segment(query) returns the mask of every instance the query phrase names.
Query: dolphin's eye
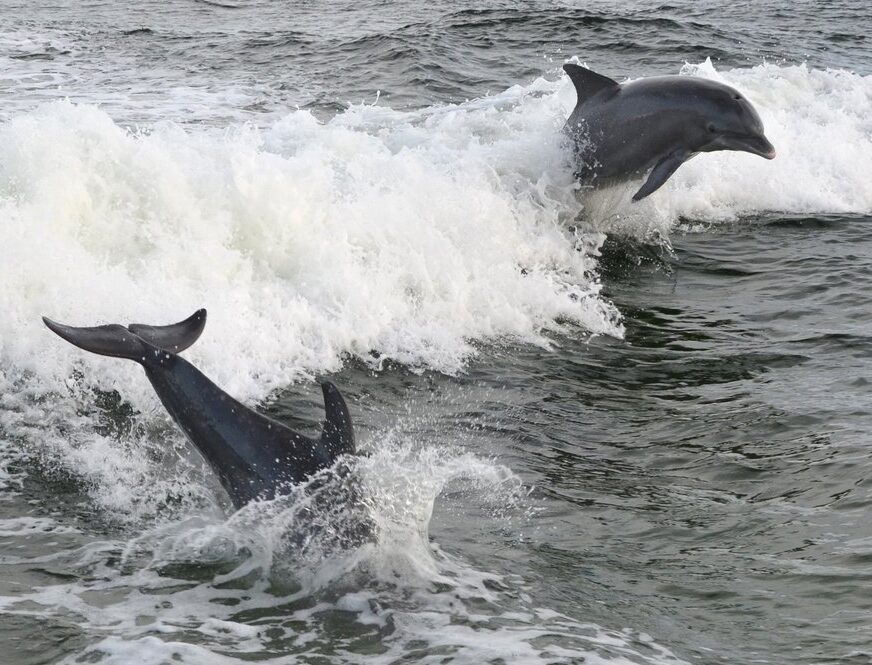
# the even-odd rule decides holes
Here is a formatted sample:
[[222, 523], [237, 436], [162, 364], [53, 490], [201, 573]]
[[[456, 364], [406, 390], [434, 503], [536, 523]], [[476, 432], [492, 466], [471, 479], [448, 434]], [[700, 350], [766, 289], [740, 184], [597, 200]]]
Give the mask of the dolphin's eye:
[[716, 128], [714, 124], [710, 123], [707, 126], [707, 131], [710, 133], [716, 133]]

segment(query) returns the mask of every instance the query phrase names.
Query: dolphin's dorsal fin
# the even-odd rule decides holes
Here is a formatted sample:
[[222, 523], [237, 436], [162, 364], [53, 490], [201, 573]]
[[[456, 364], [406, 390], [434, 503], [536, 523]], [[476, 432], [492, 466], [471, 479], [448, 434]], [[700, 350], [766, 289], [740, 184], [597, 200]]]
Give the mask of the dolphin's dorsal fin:
[[342, 454], [353, 454], [355, 450], [355, 441], [351, 416], [344, 399], [336, 386], [328, 381], [323, 381], [322, 386], [325, 408], [325, 420], [322, 432], [321, 441], [328, 451], [332, 460]]
[[596, 73], [584, 67], [574, 64], [568, 63], [563, 65], [563, 69], [569, 76], [575, 87], [577, 95], [577, 104], [580, 104], [602, 91], [612, 89], [616, 90], [620, 87], [619, 83], [605, 76]]

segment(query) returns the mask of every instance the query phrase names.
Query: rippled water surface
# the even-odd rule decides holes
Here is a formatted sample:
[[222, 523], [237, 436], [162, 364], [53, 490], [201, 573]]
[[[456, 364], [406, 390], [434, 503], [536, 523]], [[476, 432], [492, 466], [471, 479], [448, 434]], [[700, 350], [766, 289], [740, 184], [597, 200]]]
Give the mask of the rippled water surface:
[[[872, 661], [872, 383], [872, 54], [867, 35], [872, 13], [866, 2], [481, 3], [300, 3], [292, 2], [18, 3], [0, 3], [0, 660], [13, 665], [45, 663], [866, 663]], [[303, 493], [233, 511], [216, 480], [174, 427], [136, 365], [80, 353], [41, 327], [41, 314], [76, 324], [180, 320], [202, 305], [210, 309], [207, 331], [186, 356], [233, 394], [305, 433], [314, 433], [323, 412], [315, 378], [330, 376], [349, 400], [364, 455], [353, 463], [365, 496], [363, 507], [316, 501]], [[559, 67], [571, 58], [618, 79], [677, 72], [735, 85], [756, 105], [779, 156], [771, 162], [744, 154], [706, 154], [684, 165], [663, 189], [639, 204], [626, 203], [633, 190], [592, 193], [576, 189], [559, 131], [576, 100]], [[362, 518], [375, 524], [374, 537], [361, 547], [346, 538]], [[344, 488], [327, 482], [312, 492], [341, 496]]]

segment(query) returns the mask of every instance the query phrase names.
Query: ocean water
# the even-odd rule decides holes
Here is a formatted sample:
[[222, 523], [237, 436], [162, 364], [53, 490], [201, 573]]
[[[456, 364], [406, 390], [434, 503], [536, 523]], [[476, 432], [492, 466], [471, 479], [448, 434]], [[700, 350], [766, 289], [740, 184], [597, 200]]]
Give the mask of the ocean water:
[[[0, 660], [4, 665], [170, 663], [807, 664], [872, 662], [872, 48], [872, 11], [866, 2], [660, 2], [320, 3], [251, 0], [30, 4], [1, 0], [0, 16]], [[316, 378], [330, 377], [348, 398], [364, 455], [354, 463], [365, 505], [324, 513], [299, 495], [253, 504], [234, 514], [214, 477], [169, 420], [138, 366], [81, 353], [43, 328], [40, 315], [75, 324], [176, 321], [203, 305], [210, 311], [206, 332], [185, 355], [234, 395], [307, 434], [315, 432], [322, 412]], [[571, 59], [617, 79], [675, 73], [721, 80], [740, 89], [758, 108], [778, 158], [720, 153], [698, 156], [649, 199], [629, 205], [632, 189], [593, 193], [576, 187], [560, 132], [576, 98], [560, 66]], [[372, 543], [349, 549], [340, 536], [362, 511], [377, 525]]]

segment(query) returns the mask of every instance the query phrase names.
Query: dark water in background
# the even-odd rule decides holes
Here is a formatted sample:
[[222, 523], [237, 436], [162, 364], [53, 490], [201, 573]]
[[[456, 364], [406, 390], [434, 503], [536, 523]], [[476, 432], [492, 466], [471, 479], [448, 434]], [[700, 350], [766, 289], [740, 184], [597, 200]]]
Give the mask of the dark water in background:
[[[586, 3], [582, 6], [502, 2], [465, 10], [451, 3], [161, 3], [32, 7], [4, 2], [0, 11], [0, 219], [7, 241], [3, 258], [0, 550], [0, 642], [6, 663], [324, 662], [601, 663], [864, 663], [872, 661], [872, 460], [872, 326], [872, 105], [872, 12], [867, 3]], [[213, 319], [194, 360], [229, 389], [268, 410], [297, 428], [311, 428], [321, 413], [311, 375], [328, 374], [344, 389], [359, 428], [382, 536], [363, 552], [337, 553], [318, 541], [301, 554], [282, 540], [302, 519], [292, 503], [259, 506], [227, 519], [214, 482], [164, 418], [138, 371], [59, 347], [36, 323], [41, 312], [82, 324], [114, 317], [176, 319], [205, 302]], [[631, 209], [576, 196], [548, 142], [573, 102], [558, 66], [573, 56], [617, 78], [669, 72], [706, 60], [757, 101], [780, 156], [772, 163], [700, 157], [647, 207]]]
[[[6, 70], [8, 93], [4, 110], [59, 96], [103, 105], [125, 121], [165, 119], [173, 97], [183, 97], [173, 119], [220, 122], [228, 116], [285, 113], [289, 107], [313, 108], [329, 114], [363, 100], [372, 101], [377, 91], [391, 108], [418, 107], [482, 97], [554, 72], [565, 59], [576, 55], [616, 79], [672, 72], [681, 64], [711, 58], [720, 67], [745, 67], [767, 62], [807, 63], [814, 68], [843, 68], [867, 75], [872, 69], [872, 50], [868, 42], [872, 11], [866, 2], [736, 2], [732, 3], [594, 2], [572, 4], [495, 2], [466, 7], [453, 2], [331, 3], [329, 9], [320, 3], [240, 2], [142, 2], [133, 10], [120, 3], [56, 3], [41, 7], [5, 2], [2, 17], [7, 40], [6, 57], [18, 60], [11, 69], [30, 73], [28, 79]], [[220, 101], [231, 102], [225, 110], [217, 108]]]

